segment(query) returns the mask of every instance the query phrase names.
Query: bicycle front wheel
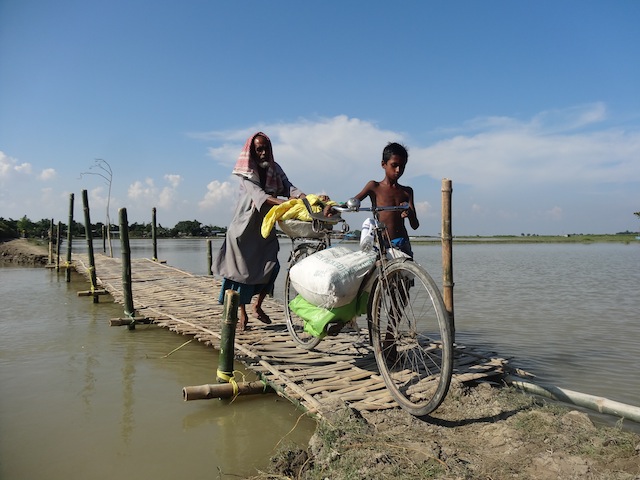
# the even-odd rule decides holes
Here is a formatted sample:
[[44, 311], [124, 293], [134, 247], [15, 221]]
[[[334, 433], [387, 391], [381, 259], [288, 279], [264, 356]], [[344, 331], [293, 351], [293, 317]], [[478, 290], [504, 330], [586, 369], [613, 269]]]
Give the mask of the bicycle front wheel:
[[453, 367], [453, 349], [451, 325], [440, 293], [434, 281], [422, 267], [412, 261], [402, 260], [389, 263], [379, 280], [374, 291], [371, 307], [372, 337], [375, 357], [381, 374], [391, 394], [400, 406], [413, 415], [422, 416], [434, 411], [444, 400], [450, 385]]
[[[298, 345], [303, 348], [308, 350], [312, 350], [319, 344], [322, 339], [314, 336], [304, 331], [304, 325], [305, 321], [289, 308], [289, 302], [295, 298], [298, 294], [290, 280], [289, 272], [287, 272], [284, 287], [284, 299], [286, 320], [287, 328], [291, 336]], [[310, 255], [324, 248], [322, 245], [318, 247], [311, 245], [302, 244], [293, 252], [293, 256], [289, 266], [289, 269], [297, 262]]]

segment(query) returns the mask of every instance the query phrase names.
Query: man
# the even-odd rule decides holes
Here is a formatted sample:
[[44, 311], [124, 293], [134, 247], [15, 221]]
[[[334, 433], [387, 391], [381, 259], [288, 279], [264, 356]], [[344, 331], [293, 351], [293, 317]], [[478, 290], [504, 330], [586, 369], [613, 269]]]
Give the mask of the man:
[[258, 295], [253, 310], [256, 318], [266, 324], [270, 324], [271, 320], [261, 307], [266, 294], [272, 294], [275, 280], [279, 271], [278, 253], [279, 245], [274, 229], [265, 239], [261, 234], [262, 221], [272, 206], [278, 205], [291, 198], [304, 198], [304, 193], [291, 184], [283, 170], [274, 160], [271, 141], [264, 133], [258, 132], [247, 140], [232, 173], [240, 177], [240, 198], [226, 236], [219, 253], [212, 267], [213, 272], [223, 277], [219, 301], [223, 303], [225, 290], [230, 289], [239, 292], [239, 329], [246, 330], [249, 320], [246, 308], [253, 296]]

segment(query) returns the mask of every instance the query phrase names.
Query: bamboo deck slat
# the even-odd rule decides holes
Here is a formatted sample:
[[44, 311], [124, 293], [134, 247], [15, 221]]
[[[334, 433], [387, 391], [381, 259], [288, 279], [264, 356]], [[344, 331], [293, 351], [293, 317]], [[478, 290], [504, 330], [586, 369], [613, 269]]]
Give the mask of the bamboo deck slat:
[[[330, 337], [322, 341], [316, 351], [307, 351], [298, 347], [287, 332], [283, 305], [276, 300], [267, 298], [262, 307], [272, 320], [272, 325], [264, 325], [254, 320], [250, 322], [251, 329], [245, 332], [236, 332], [235, 344], [237, 360], [272, 384], [278, 393], [306, 409], [320, 415], [338, 397], [357, 410], [379, 410], [397, 407], [379, 374], [372, 350], [369, 346], [367, 328], [348, 329], [335, 337]], [[146, 259], [132, 259], [132, 291], [136, 315], [148, 317], [159, 326], [184, 335], [189, 335], [206, 345], [219, 348], [221, 323], [223, 311], [218, 299], [220, 284], [214, 277], [193, 275], [165, 264]], [[454, 365], [454, 381], [469, 382], [503, 375], [508, 367], [507, 360], [461, 347], [456, 350]], [[124, 303], [121, 260], [96, 254], [95, 263], [98, 285], [109, 292], [117, 303]], [[74, 255], [73, 264], [77, 271], [89, 278], [87, 255]]]

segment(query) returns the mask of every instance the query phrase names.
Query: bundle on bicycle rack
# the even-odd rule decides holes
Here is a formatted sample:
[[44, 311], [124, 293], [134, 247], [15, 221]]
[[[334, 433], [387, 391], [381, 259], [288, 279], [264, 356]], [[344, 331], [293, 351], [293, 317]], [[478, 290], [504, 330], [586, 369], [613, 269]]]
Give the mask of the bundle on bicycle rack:
[[306, 198], [296, 199], [291, 199], [279, 205], [273, 206], [264, 218], [261, 229], [262, 237], [267, 238], [277, 221], [283, 232], [291, 238], [322, 238], [328, 232], [332, 230], [334, 225], [342, 220], [338, 215], [334, 218], [325, 217], [321, 214], [325, 206], [336, 204], [326, 196], [310, 194]]
[[[284, 233], [291, 238], [322, 238], [325, 234], [321, 231], [314, 230], [313, 221], [308, 221], [293, 219], [288, 219], [286, 220], [279, 220], [278, 224], [283, 233]], [[330, 230], [333, 228], [333, 225], [328, 225], [326, 228]]]
[[346, 323], [367, 310], [367, 294], [359, 291], [363, 280], [376, 261], [375, 252], [353, 251], [345, 247], [333, 247], [316, 253], [307, 257], [293, 265], [289, 273], [291, 282], [298, 294], [288, 305], [299, 317], [305, 320], [305, 331], [313, 336], [322, 337], [326, 334], [326, 328], [329, 323]]

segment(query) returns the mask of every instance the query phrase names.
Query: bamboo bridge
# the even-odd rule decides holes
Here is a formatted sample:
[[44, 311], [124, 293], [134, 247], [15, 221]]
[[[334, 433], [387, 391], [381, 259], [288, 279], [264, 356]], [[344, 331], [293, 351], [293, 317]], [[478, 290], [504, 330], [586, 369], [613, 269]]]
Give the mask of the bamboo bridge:
[[[283, 303], [268, 297], [263, 304], [263, 309], [272, 318], [272, 324], [266, 325], [254, 321], [247, 331], [237, 331], [235, 335], [236, 359], [268, 384], [279, 394], [303, 409], [322, 416], [324, 410], [338, 399], [359, 411], [366, 411], [399, 408], [388, 392], [378, 370], [365, 326], [326, 339], [312, 352], [298, 347], [287, 331]], [[131, 284], [136, 318], [143, 317], [152, 323], [183, 335], [191, 336], [201, 342], [216, 349], [220, 347], [223, 307], [217, 302], [221, 283], [212, 276], [194, 275], [154, 260], [131, 258]], [[500, 378], [511, 369], [505, 359], [459, 346], [455, 350], [453, 382], [469, 382], [495, 377]], [[124, 289], [122, 283], [122, 261], [100, 254], [94, 258], [97, 286], [105, 290], [119, 303], [124, 304]], [[87, 255], [73, 254], [72, 267], [90, 280], [92, 272]]]

